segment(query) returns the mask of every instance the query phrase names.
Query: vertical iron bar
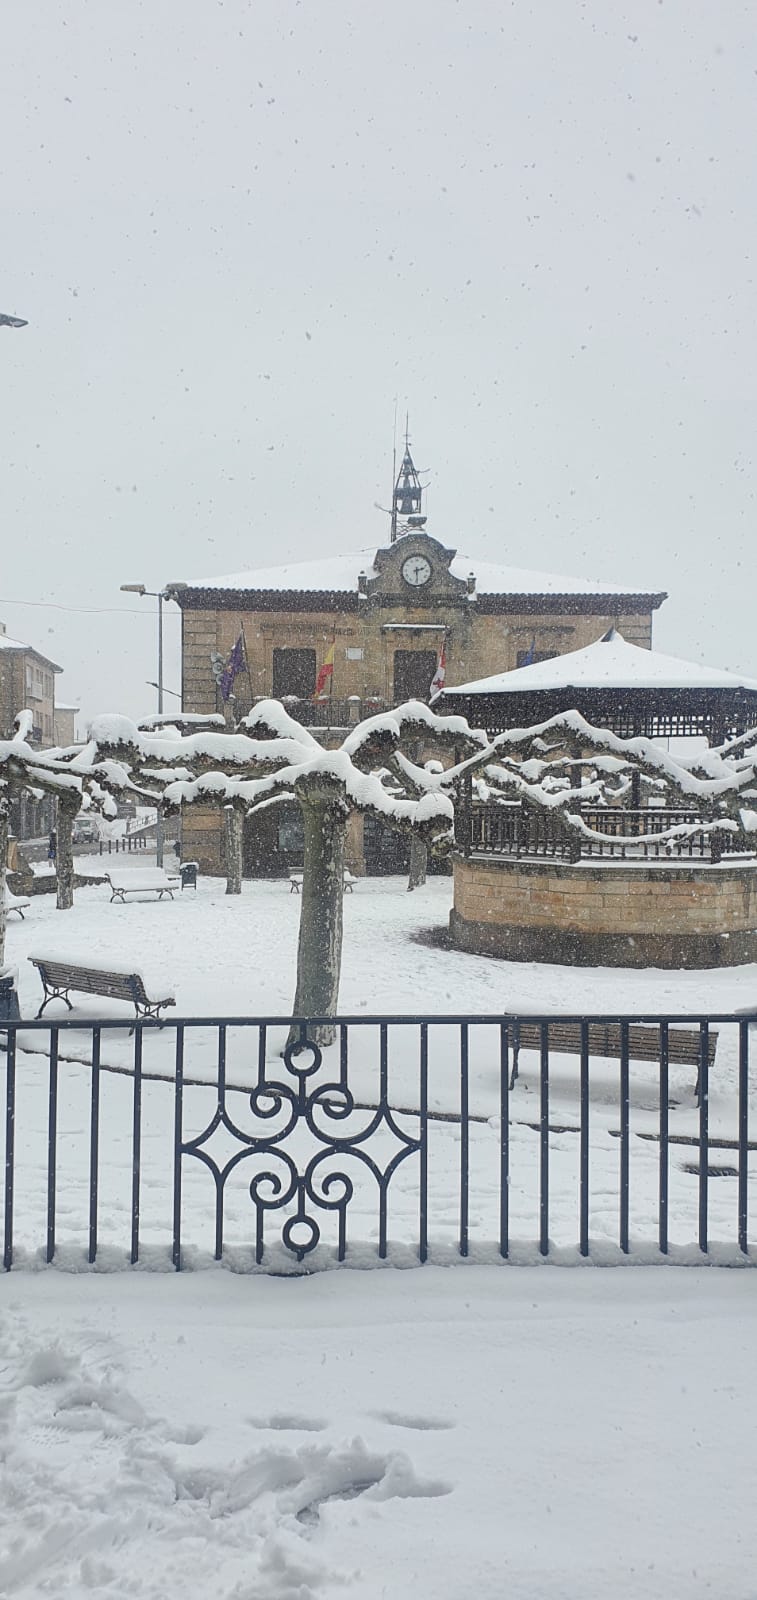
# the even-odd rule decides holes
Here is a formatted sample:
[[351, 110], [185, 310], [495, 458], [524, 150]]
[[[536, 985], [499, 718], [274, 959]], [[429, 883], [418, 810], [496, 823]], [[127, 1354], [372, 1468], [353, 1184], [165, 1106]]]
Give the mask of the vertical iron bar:
[[738, 1112], [739, 1120], [738, 1143], [738, 1239], [740, 1251], [746, 1253], [748, 1249], [748, 1159], [749, 1152], [748, 1135], [748, 1080], [749, 1058], [749, 1023], [742, 1019], [739, 1024], [739, 1089]]
[[705, 1020], [700, 1022], [699, 1079], [699, 1179], [698, 1183], [699, 1197], [699, 1249], [706, 1254], [708, 1250], [708, 1188], [709, 1152], [709, 1023]]
[[468, 1255], [469, 1232], [469, 1042], [468, 1025], [463, 1022], [460, 1026], [460, 1107], [461, 1129], [460, 1182], [460, 1213], [459, 1254], [464, 1257]]
[[540, 1026], [540, 1196], [539, 1200], [540, 1220], [540, 1253], [545, 1256], [549, 1253], [549, 1054], [548, 1023], [542, 1022]]
[[580, 1253], [584, 1258], [589, 1256], [589, 1039], [588, 1022], [584, 1020], [580, 1024], [581, 1036], [580, 1059], [580, 1194], [579, 1198], [580, 1212]]
[[[385, 1022], [380, 1024], [380, 1085], [379, 1104], [382, 1109], [388, 1109], [388, 1026]], [[385, 1259], [387, 1252], [387, 1183], [382, 1180], [379, 1187], [379, 1259]]]
[[387, 1254], [387, 1183], [382, 1179], [379, 1185], [379, 1240], [378, 1253], [381, 1260], [385, 1259]]
[[[225, 1024], [219, 1024], [218, 1031], [217, 1073], [218, 1108], [222, 1115], [225, 1108], [227, 1044], [227, 1029]], [[215, 1234], [215, 1244], [214, 1255], [216, 1260], [221, 1260], [223, 1253], [223, 1225], [225, 1192], [222, 1178], [219, 1174], [216, 1181]]]
[[509, 1025], [505, 1022], [500, 1025], [500, 1234], [499, 1247], [502, 1258], [507, 1259], [509, 1252], [509, 1060]]
[[620, 1235], [620, 1249], [625, 1254], [629, 1254], [629, 1186], [630, 1164], [630, 1093], [629, 1070], [629, 1022], [623, 1021], [620, 1026]]
[[9, 1025], [7, 1037], [5, 1151], [5, 1182], [4, 1255], [3, 1262], [5, 1270], [11, 1270], [13, 1259], [13, 1217], [15, 1150], [15, 1084], [16, 1062], [16, 1029]]
[[659, 1156], [659, 1190], [658, 1233], [660, 1251], [664, 1254], [668, 1254], [668, 1201], [669, 1179], [669, 1027], [666, 1021], [660, 1024], [660, 1091], [659, 1124], [660, 1141]]
[[90, 1264], [95, 1262], [97, 1251], [99, 1169], [99, 1127], [101, 1031], [100, 1026], [94, 1025], [92, 1032], [92, 1066], [90, 1123], [89, 1221], [88, 1259]]
[[262, 1022], [259, 1026], [258, 1049], [258, 1088], [260, 1089], [265, 1081], [266, 1069], [267, 1035], [266, 1025]]
[[260, 1206], [256, 1206], [256, 1236], [255, 1257], [257, 1266], [262, 1263], [264, 1254], [264, 1209]]
[[142, 1080], [142, 1023], [138, 1020], [135, 1025], [133, 1100], [133, 1149], [130, 1258], [132, 1265], [138, 1261], [139, 1247], [140, 1193], [141, 1159], [141, 1102]]
[[56, 1168], [57, 1160], [57, 1104], [58, 1082], [58, 1050], [59, 1032], [57, 1027], [53, 1024], [50, 1035], [49, 1080], [48, 1126], [47, 1223], [46, 1261], [50, 1263], [54, 1259], [55, 1249]]
[[420, 1116], [419, 1139], [419, 1159], [420, 1163], [419, 1184], [419, 1258], [421, 1262], [426, 1262], [428, 1250], [428, 1024], [424, 1021], [420, 1026], [420, 1091], [419, 1104]]
[[173, 1226], [172, 1263], [177, 1271], [181, 1270], [181, 1196], [183, 1125], [183, 1081], [184, 1027], [183, 1023], [176, 1023], [174, 1123], [173, 1184]]
[[382, 1109], [387, 1110], [388, 1094], [388, 1025], [383, 1021], [380, 1025], [380, 1080], [379, 1103]]
[[340, 1025], [340, 1085], [345, 1092], [348, 1090], [348, 1028], [346, 1024]]

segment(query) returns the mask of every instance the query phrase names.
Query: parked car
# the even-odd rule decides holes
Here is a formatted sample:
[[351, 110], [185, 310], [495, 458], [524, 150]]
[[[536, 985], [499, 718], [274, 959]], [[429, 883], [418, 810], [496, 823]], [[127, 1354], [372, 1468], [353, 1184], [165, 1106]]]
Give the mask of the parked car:
[[84, 816], [76, 819], [73, 825], [73, 843], [81, 843], [98, 842], [100, 837], [97, 821], [93, 818]]

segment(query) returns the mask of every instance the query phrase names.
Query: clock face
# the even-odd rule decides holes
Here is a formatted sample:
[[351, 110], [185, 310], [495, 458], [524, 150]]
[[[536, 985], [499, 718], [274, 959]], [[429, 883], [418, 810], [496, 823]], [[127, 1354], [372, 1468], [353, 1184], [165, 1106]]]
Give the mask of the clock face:
[[420, 587], [428, 583], [432, 575], [432, 570], [429, 562], [423, 555], [414, 555], [407, 558], [404, 562], [401, 569], [402, 577], [411, 587]]

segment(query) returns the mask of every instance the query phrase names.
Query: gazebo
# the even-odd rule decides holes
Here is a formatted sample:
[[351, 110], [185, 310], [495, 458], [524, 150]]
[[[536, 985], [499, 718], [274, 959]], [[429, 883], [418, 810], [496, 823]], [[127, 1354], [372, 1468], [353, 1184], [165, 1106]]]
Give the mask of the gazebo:
[[[459, 948], [513, 959], [604, 966], [716, 967], [757, 960], [757, 862], [753, 853], [724, 834], [696, 830], [697, 812], [641, 804], [638, 773], [633, 774], [629, 805], [580, 808], [591, 835], [583, 838], [532, 814], [519, 803], [473, 800], [470, 785], [457, 814], [451, 939]], [[444, 691], [433, 702], [435, 711], [464, 714], [472, 725], [490, 733], [537, 726], [560, 712], [577, 711], [590, 723], [624, 737], [705, 737], [712, 746], [757, 725], [757, 681], [638, 648], [612, 629], [589, 647]], [[657, 844], [656, 835], [684, 823], [680, 839]]]
[[472, 726], [483, 727], [492, 735], [510, 728], [532, 726], [566, 710], [577, 710], [594, 726], [606, 728], [623, 737], [704, 737], [714, 746], [757, 725], [757, 680], [644, 649], [627, 642], [614, 627], [588, 647], [523, 666], [514, 670], [447, 689], [433, 701], [435, 712], [465, 714]]

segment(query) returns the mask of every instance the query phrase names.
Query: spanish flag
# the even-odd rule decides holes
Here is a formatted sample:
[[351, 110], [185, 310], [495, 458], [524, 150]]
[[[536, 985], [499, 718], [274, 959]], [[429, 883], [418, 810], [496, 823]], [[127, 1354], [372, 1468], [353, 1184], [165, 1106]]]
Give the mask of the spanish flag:
[[319, 698], [324, 695], [327, 683], [331, 689], [333, 678], [333, 672], [335, 649], [335, 641], [333, 641], [323, 661], [317, 677], [314, 693], [314, 698]]

